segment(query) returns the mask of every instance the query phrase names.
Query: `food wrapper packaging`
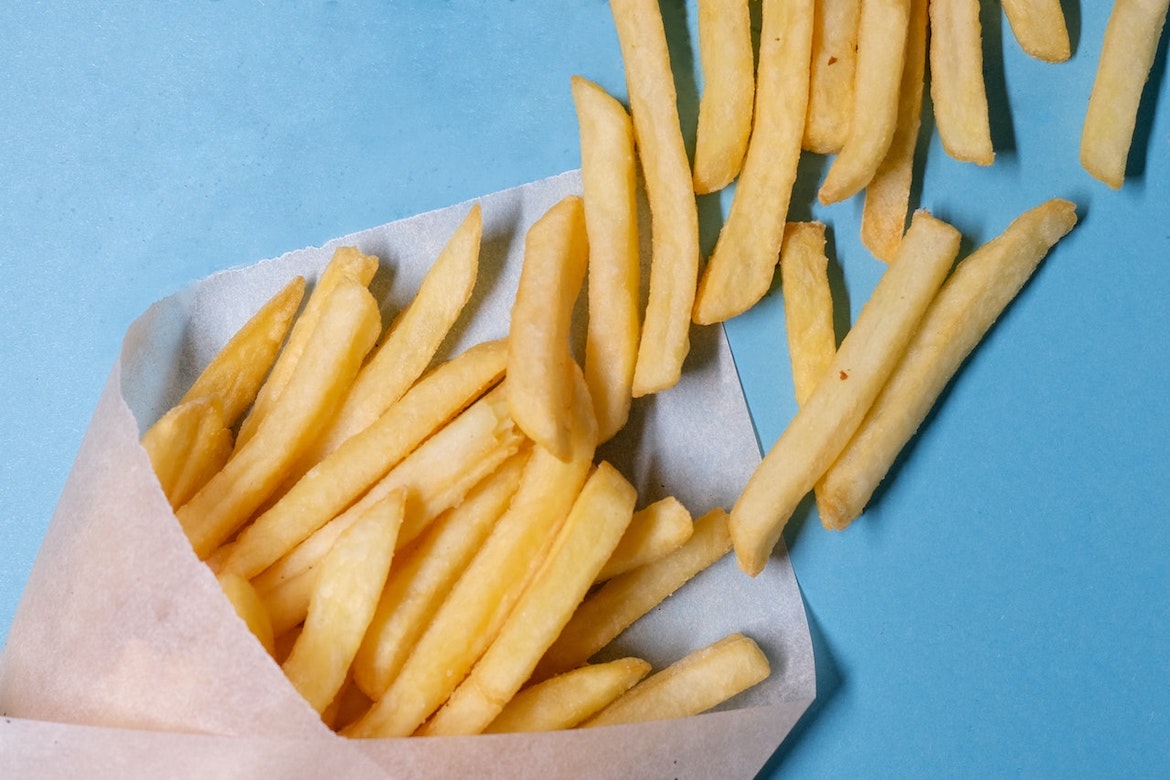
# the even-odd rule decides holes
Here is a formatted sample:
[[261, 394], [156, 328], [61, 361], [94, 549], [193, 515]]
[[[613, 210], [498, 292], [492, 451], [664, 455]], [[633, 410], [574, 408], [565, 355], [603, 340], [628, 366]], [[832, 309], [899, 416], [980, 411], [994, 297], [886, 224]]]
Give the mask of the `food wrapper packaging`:
[[[810, 636], [794, 575], [781, 546], [764, 573], [753, 580], [739, 572], [731, 555], [704, 572], [616, 640], [609, 655], [638, 654], [658, 668], [731, 632], [743, 632], [758, 641], [773, 665], [769, 681], [698, 717], [635, 725], [524, 735], [348, 741], [328, 731], [237, 617], [208, 568], [194, 557], [138, 443], [141, 432], [175, 401], [232, 332], [296, 273], [313, 280], [338, 245], [354, 245], [381, 258], [383, 265], [372, 286], [388, 318], [403, 306], [470, 205], [464, 204], [382, 226], [245, 268], [223, 271], [155, 304], [130, 327], [52, 519], [0, 658], [0, 775], [15, 777], [251, 777], [750, 777], [760, 769], [813, 700], [815, 684]], [[728, 346], [720, 328], [695, 329], [683, 381], [676, 388], [637, 402], [626, 430], [600, 452], [637, 485], [641, 504], [675, 494], [696, 516], [715, 506], [729, 507], [760, 455]], [[572, 172], [483, 197], [484, 235], [477, 292], [439, 357], [454, 354], [472, 343], [505, 335], [527, 227], [558, 199], [581, 190], [579, 174]]]

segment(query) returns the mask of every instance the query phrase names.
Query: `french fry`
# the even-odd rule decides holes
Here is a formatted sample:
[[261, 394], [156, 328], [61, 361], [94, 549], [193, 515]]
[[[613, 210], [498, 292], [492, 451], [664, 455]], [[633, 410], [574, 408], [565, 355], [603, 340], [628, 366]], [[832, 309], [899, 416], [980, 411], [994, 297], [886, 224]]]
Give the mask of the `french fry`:
[[651, 668], [647, 662], [637, 658], [628, 657], [609, 662], [583, 666], [521, 690], [505, 706], [483, 733], [537, 732], [572, 728], [602, 709], [648, 674]]
[[853, 87], [856, 64], [858, 28], [861, 0], [817, 0], [815, 4], [808, 107], [802, 145], [805, 150], [820, 154], [836, 154], [842, 148], [850, 127], [853, 99]]
[[637, 497], [635, 488], [614, 468], [603, 460], [583, 487], [540, 568], [489, 647], [442, 707], [418, 732], [425, 736], [480, 734], [518, 691], [571, 616], [629, 525]]
[[476, 281], [482, 228], [482, 209], [475, 203], [425, 276], [414, 298], [392, 323], [382, 341], [363, 367], [328, 431], [323, 437], [308, 465], [333, 451], [345, 440], [368, 427], [408, 390], [429, 365], [470, 297]]
[[271, 656], [274, 652], [274, 635], [272, 623], [264, 604], [250, 583], [245, 579], [235, 574], [221, 574], [216, 576], [221, 588], [238, 615], [256, 638]]
[[786, 228], [780, 268], [786, 330], [793, 377], [795, 395], [798, 405], [803, 405], [827, 370], [836, 351], [832, 297], [827, 274], [827, 258], [825, 254], [825, 225], [818, 222], [788, 223]]
[[1122, 187], [1142, 92], [1153, 64], [1170, 2], [1166, 0], [1115, 0], [1106, 28], [1096, 76], [1090, 96], [1081, 138], [1080, 163], [1094, 177], [1115, 189]]
[[937, 128], [944, 150], [954, 159], [986, 166], [994, 162], [986, 90], [983, 75], [983, 63], [979, 0], [933, 0], [929, 5], [931, 94]]
[[188, 502], [175, 513], [198, 556], [204, 559], [235, 532], [282, 482], [285, 470], [310, 446], [352, 382], [362, 359], [376, 340], [380, 321], [375, 301], [365, 287], [353, 282], [343, 282], [330, 294], [322, 309], [320, 321], [314, 330], [286, 388], [270, 415], [243, 448], [237, 447], [232, 459]]
[[210, 362], [183, 397], [180, 403], [203, 397], [216, 397], [222, 405], [221, 413], [226, 427], [231, 428], [247, 408], [253, 403], [275, 360], [303, 297], [305, 282], [304, 277], [296, 277], [271, 299], [236, 333]]
[[580, 369], [575, 372], [573, 456], [565, 462], [537, 445], [526, 466], [519, 487], [509, 507], [451, 591], [388, 690], [362, 719], [342, 733], [351, 737], [408, 736], [443, 703], [490, 644], [534, 576], [588, 474], [595, 449], [596, 425]]
[[693, 172], [694, 191], [698, 194], [707, 194], [724, 188], [734, 180], [740, 169], [750, 136], [754, 93], [754, 63], [751, 34], [751, 21], [747, 0], [698, 0], [698, 39], [703, 81], [703, 90], [700, 101]]
[[784, 226], [798, 166], [808, 96], [813, 16], [813, 0], [764, 0], [754, 124], [746, 156], [727, 219], [699, 284], [693, 315], [695, 323], [710, 324], [723, 321], [747, 310], [764, 296], [770, 286], [781, 247]]
[[623, 58], [635, 136], [651, 213], [652, 252], [648, 301], [646, 305], [632, 389], [635, 398], [669, 388], [677, 383], [689, 348], [689, 328], [699, 264], [698, 218], [690, 168], [678, 116], [676, 94], [662, 18], [657, 0], [611, 0], [610, 5]]
[[731, 512], [730, 530], [740, 568], [753, 577], [762, 571], [791, 514], [848, 442], [908, 343], [917, 324], [947, 274], [959, 248], [960, 234], [952, 227], [920, 210], [915, 216], [893, 263], [888, 267], [824, 376], [752, 475]]
[[911, 0], [905, 57], [899, 94], [897, 119], [893, 138], [884, 158], [866, 187], [861, 222], [862, 243], [878, 258], [886, 262], [892, 261], [905, 230], [913, 175], [913, 166], [921, 120], [927, 46], [928, 19], [927, 0]]
[[568, 459], [572, 450], [570, 410], [573, 402], [573, 385], [569, 339], [573, 309], [585, 274], [588, 253], [583, 200], [570, 195], [551, 207], [527, 232], [521, 274], [511, 314], [508, 342], [506, 395], [510, 412], [517, 425], [527, 436], [558, 457]]
[[1059, 0], [1002, 0], [1002, 6], [1015, 38], [1025, 52], [1036, 59], [1053, 63], [1067, 61], [1071, 55], [1071, 46], [1064, 13]]
[[313, 331], [317, 327], [325, 301], [341, 282], [348, 281], [368, 287], [380, 264], [376, 257], [364, 254], [354, 247], [339, 247], [316, 283], [303, 310], [292, 326], [284, 346], [257, 394], [251, 409], [241, 424], [237, 435], [236, 449], [243, 447], [275, 404], [289, 382]]
[[523, 468], [530, 454], [526, 448], [511, 458], [472, 490], [462, 503], [446, 512], [412, 545], [399, 553], [374, 616], [352, 665], [354, 681], [372, 700], [380, 698], [405, 661], [410, 651], [459, 575], [471, 559], [508, 505], [519, 484]]
[[173, 508], [177, 508], [187, 501], [225, 464], [233, 449], [233, 439], [230, 431], [225, 427], [220, 399], [213, 397], [201, 397], [181, 402], [170, 410], [149, 429], [142, 439], [142, 444], [147, 453], [164, 494]]
[[316, 577], [320, 564], [320, 559], [329, 551], [325, 549], [323, 554], [310, 567], [291, 576], [274, 585], [269, 585], [267, 590], [257, 590], [271, 621], [274, 635], [279, 637], [301, 624], [306, 618]]
[[344, 683], [350, 665], [373, 614], [387, 576], [394, 551], [396, 535], [403, 516], [406, 491], [399, 489], [368, 510], [338, 541], [323, 561], [315, 582], [305, 625], [282, 668], [289, 680], [319, 714], [333, 701]]
[[826, 205], [849, 198], [864, 188], [873, 177], [890, 147], [897, 123], [898, 97], [904, 61], [911, 0], [863, 0], [859, 19], [853, 100], [849, 130], [842, 148], [830, 167], [818, 193], [819, 202]]
[[659, 559], [674, 551], [689, 539], [693, 531], [693, 520], [687, 509], [676, 498], [668, 497], [651, 504], [635, 513], [624, 535], [597, 576], [596, 582], [604, 581]]
[[1055, 243], [1072, 229], [1076, 221], [1075, 206], [1066, 200], [1051, 200], [1022, 214], [999, 236], [962, 261], [926, 312], [909, 346], [853, 437], [818, 484], [817, 499], [822, 522], [828, 528], [841, 530], [857, 517], [905, 444], [917, 429], [952, 376]]
[[639, 618], [654, 608], [697, 574], [724, 556], [731, 548], [727, 513], [721, 509], [715, 509], [695, 520], [693, 533], [689, 540], [672, 553], [658, 560], [610, 580], [582, 603], [531, 674], [534, 681], [541, 681], [570, 670], [584, 663]]
[[588, 249], [588, 314], [584, 364], [584, 371], [598, 423], [600, 442], [605, 442], [626, 424], [631, 403], [633, 375], [637, 356], [640, 329], [639, 312], [640, 259], [637, 230], [636, 161], [631, 119], [621, 104], [592, 82], [574, 75], [571, 84], [580, 129], [581, 169]]
[[663, 670], [643, 680], [581, 726], [586, 728], [635, 723], [692, 716], [710, 709], [764, 680], [770, 673], [770, 666], [766, 657], [755, 642], [742, 634], [732, 634], [724, 639], [690, 654]]
[[267, 510], [240, 534], [222, 568], [251, 579], [343, 510], [425, 440], [502, 377], [507, 347], [503, 341], [481, 343], [437, 367], [390, 407], [374, 424], [352, 437], [302, 477], [277, 503]]

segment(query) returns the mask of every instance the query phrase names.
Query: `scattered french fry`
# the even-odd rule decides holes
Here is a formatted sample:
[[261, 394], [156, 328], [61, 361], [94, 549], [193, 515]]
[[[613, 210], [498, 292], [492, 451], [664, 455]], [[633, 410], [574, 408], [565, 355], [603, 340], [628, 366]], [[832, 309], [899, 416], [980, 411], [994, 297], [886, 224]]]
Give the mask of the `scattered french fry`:
[[596, 578], [599, 583], [657, 560], [674, 551], [688, 540], [692, 534], [694, 525], [690, 512], [675, 498], [667, 497], [635, 512], [625, 533]]
[[578, 117], [582, 163], [581, 167], [586, 230], [589, 248], [588, 269], [588, 315], [585, 349], [584, 372], [593, 402], [599, 430], [599, 442], [605, 442], [626, 424], [631, 403], [633, 377], [637, 356], [640, 327], [639, 302], [640, 266], [637, 219], [635, 146], [631, 121], [623, 106], [594, 83], [575, 75], [570, 83]]
[[828, 259], [825, 254], [825, 225], [818, 222], [788, 223], [782, 253], [781, 270], [785, 320], [795, 394], [798, 405], [803, 405], [827, 370], [836, 352], [836, 340], [833, 317], [833, 302], [827, 272]]
[[1165, 21], [1170, 0], [1115, 0], [1105, 33], [1096, 76], [1090, 96], [1081, 139], [1080, 162], [1090, 174], [1114, 189], [1119, 189], [1123, 183], [1142, 92], [1151, 70]]
[[690, 167], [678, 117], [677, 99], [661, 13], [657, 0], [610, 0], [623, 60], [636, 140], [651, 214], [652, 253], [648, 300], [643, 321], [632, 389], [635, 398], [675, 386], [690, 346], [689, 329], [699, 263], [698, 217]]
[[784, 226], [798, 166], [807, 102], [813, 19], [813, 0], [765, 0], [762, 11], [761, 45], [753, 131], [729, 213], [699, 284], [693, 315], [695, 323], [708, 324], [724, 321], [747, 310], [764, 296], [772, 282], [782, 242]]
[[818, 0], [815, 4], [809, 98], [802, 148], [818, 154], [836, 154], [842, 148], [849, 130], [853, 101], [853, 90], [856, 65], [858, 26], [861, 0]]
[[1002, 0], [1002, 6], [1014, 36], [1024, 51], [1031, 56], [1040, 60], [1054, 63], [1066, 61], [1071, 55], [1070, 41], [1063, 9], [1059, 0]]
[[839, 348], [829, 369], [752, 475], [731, 512], [730, 529], [739, 566], [752, 577], [762, 571], [791, 514], [848, 442], [911, 338], [914, 329], [947, 274], [958, 251], [960, 236], [956, 229], [920, 210], [915, 216], [894, 262], [890, 265]]
[[979, 0], [937, 0], [929, 4], [931, 95], [938, 132], [944, 149], [953, 159], [985, 166], [995, 161], [990, 131], [989, 111], [983, 74], [982, 38]]
[[734, 634], [707, 647], [694, 652], [661, 671], [643, 680], [581, 726], [587, 728], [686, 717], [706, 711], [759, 683], [770, 674], [770, 663], [754, 641], [740, 634]]
[[721, 190], [732, 182], [740, 170], [751, 130], [754, 93], [754, 62], [748, 0], [698, 0], [698, 31], [700, 58], [704, 84], [700, 101], [693, 174], [694, 191], [699, 195]]
[[900, 451], [924, 419], [951, 377], [1033, 272], [1046, 253], [1076, 224], [1075, 205], [1065, 200], [1051, 200], [1021, 215], [999, 236], [960, 262], [925, 314], [913, 339], [859, 428], [818, 485], [817, 501], [822, 523], [828, 528], [841, 530], [859, 515]]

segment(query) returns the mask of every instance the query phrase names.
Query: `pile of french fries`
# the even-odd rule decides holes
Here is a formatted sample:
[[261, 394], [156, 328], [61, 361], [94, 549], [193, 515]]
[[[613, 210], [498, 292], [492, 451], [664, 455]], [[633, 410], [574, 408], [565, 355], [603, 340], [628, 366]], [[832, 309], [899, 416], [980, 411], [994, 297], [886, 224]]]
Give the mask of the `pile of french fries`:
[[[798, 503], [812, 491], [825, 527], [844, 529], [859, 513], [959, 366], [1052, 248], [1076, 223], [1075, 205], [1055, 198], [1020, 215], [1001, 235], [957, 263], [960, 233], [923, 210], [910, 215], [910, 185], [928, 62], [935, 119], [947, 154], [985, 166], [993, 162], [977, 0], [763, 0], [757, 66], [747, 0], [699, 0], [699, 46], [705, 77], [693, 165], [684, 146], [665, 32], [657, 0], [610, 0], [626, 71], [630, 110], [585, 77], [571, 80], [581, 142], [582, 194], [557, 202], [529, 231], [507, 339], [477, 345], [438, 365], [431, 364], [476, 285], [483, 215], [473, 206], [426, 276], [414, 299], [385, 330], [369, 285], [380, 259], [340, 248], [307, 297], [305, 279], [294, 279], [247, 323], [142, 440], [163, 488], [196, 554], [210, 565], [240, 615], [327, 724], [353, 737], [469, 734], [594, 726], [691, 715], [724, 701], [767, 677], [769, 662], [750, 638], [734, 634], [656, 673], [636, 657], [592, 665], [589, 660], [633, 622], [732, 549], [748, 575], [762, 571]], [[715, 507], [698, 518], [673, 498], [639, 508], [636, 490], [596, 449], [624, 427], [636, 398], [670, 389], [682, 375], [692, 325], [722, 322], [753, 307], [770, 288], [778, 262], [798, 411], [728, 512]], [[1093, 175], [1120, 187], [1140, 94], [1166, 12], [1167, 0], [1117, 0], [1086, 121], [1082, 160]], [[864, 192], [862, 240], [889, 268], [838, 347], [826, 268], [824, 224], [786, 221], [800, 157], [806, 151], [835, 156], [817, 196], [826, 205]], [[1069, 58], [1068, 35], [1059, 1], [1003, 2], [1003, 9], [1024, 51], [1049, 62]], [[730, 211], [705, 267], [700, 258], [696, 196], [734, 184]], [[651, 214], [652, 252], [646, 283], [641, 280], [637, 210], [639, 165]], [[580, 363], [569, 347], [572, 312], [587, 287], [587, 335]]]

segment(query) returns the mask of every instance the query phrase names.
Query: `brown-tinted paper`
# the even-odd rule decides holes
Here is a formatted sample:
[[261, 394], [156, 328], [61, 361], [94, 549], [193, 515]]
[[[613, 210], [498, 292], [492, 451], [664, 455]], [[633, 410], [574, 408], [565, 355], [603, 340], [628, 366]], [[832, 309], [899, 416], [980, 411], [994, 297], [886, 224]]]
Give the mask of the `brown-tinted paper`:
[[[772, 662], [772, 678], [711, 713], [683, 720], [545, 734], [351, 741], [327, 730], [232, 611], [209, 570], [193, 556], [137, 442], [142, 431], [179, 397], [214, 353], [261, 303], [299, 272], [312, 281], [338, 245], [355, 245], [384, 263], [372, 286], [389, 319], [407, 300], [470, 204], [464, 204], [390, 224], [252, 266], [222, 272], [153, 305], [128, 331], [43, 543], [0, 659], [0, 775], [18, 777], [559, 777], [749, 777], [758, 771], [812, 701], [815, 684], [810, 638], [797, 583], [782, 547], [764, 573], [753, 580], [740, 573], [730, 555], [687, 585], [614, 642], [606, 654], [639, 654], [658, 668], [733, 631], [755, 638]], [[601, 452], [639, 487], [641, 504], [673, 493], [697, 516], [715, 506], [730, 507], [760, 454], [722, 329], [696, 329], [683, 381], [672, 390], [638, 402], [626, 431]], [[580, 191], [576, 172], [483, 197], [484, 241], [477, 293], [443, 355], [454, 354], [473, 342], [505, 335], [527, 227], [560, 197]]]

